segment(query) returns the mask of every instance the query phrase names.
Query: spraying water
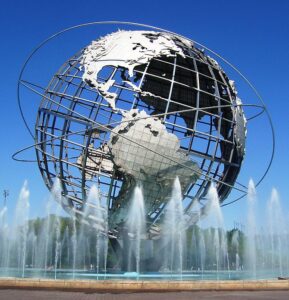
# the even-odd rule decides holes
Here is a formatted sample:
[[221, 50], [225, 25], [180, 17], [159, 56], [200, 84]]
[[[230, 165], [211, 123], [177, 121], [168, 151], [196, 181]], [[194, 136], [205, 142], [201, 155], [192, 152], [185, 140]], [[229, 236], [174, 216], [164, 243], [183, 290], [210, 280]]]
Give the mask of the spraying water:
[[1, 209], [0, 214], [0, 266], [2, 266], [6, 268], [8, 267], [8, 262], [7, 260], [9, 248], [9, 241], [10, 243], [9, 234], [9, 229], [7, 223], [6, 216], [7, 218], [7, 206], [5, 206]]
[[206, 246], [203, 232], [200, 232], [199, 250], [199, 251], [201, 258], [201, 265], [202, 279], [203, 277], [205, 264], [206, 258]]
[[271, 251], [271, 265], [273, 270], [277, 266], [279, 270], [279, 275], [283, 277], [283, 262], [285, 259], [283, 252], [284, 247], [283, 244], [283, 240], [286, 240], [286, 229], [281, 207], [279, 197], [277, 190], [273, 187], [270, 199], [269, 199], [267, 207], [270, 239]]
[[73, 220], [73, 226], [71, 238], [72, 250], [72, 257], [73, 261], [72, 265], [73, 271], [73, 279], [75, 279], [76, 260], [77, 252], [77, 233], [76, 222], [76, 218], [74, 215]]
[[209, 188], [208, 192], [206, 196], [208, 200], [207, 217], [204, 223], [207, 223], [207, 226], [211, 227], [212, 237], [208, 241], [208, 247], [214, 250], [215, 260], [214, 264], [216, 269], [216, 274], [218, 280], [219, 278], [219, 272], [222, 266], [222, 270], [226, 267], [229, 272], [230, 277], [230, 272], [228, 254], [227, 243], [227, 239], [225, 229], [224, 221], [217, 190], [214, 184], [212, 183]]
[[253, 278], [256, 278], [256, 264], [257, 266], [256, 257], [256, 236], [257, 232], [256, 225], [256, 221], [255, 212], [257, 199], [255, 186], [253, 181], [252, 178], [249, 182], [248, 189], [247, 202], [248, 206], [247, 227], [247, 235], [246, 252], [246, 256], [247, 268], [251, 270]]
[[127, 220], [128, 235], [132, 241], [129, 248], [129, 256], [128, 260], [129, 264], [128, 268], [130, 272], [132, 268], [132, 262], [134, 256], [135, 258], [135, 264], [136, 268], [135, 270], [138, 275], [140, 272], [140, 259], [141, 241], [141, 237], [145, 230], [145, 211], [143, 194], [141, 186], [136, 186], [134, 190], [128, 215]]
[[29, 182], [25, 181], [19, 195], [18, 201], [16, 207], [14, 222], [14, 226], [13, 235], [15, 244], [18, 254], [18, 269], [21, 270], [21, 277], [25, 276], [26, 255], [27, 245], [28, 230], [29, 208], [29, 197], [30, 193], [28, 189], [28, 183]]
[[88, 242], [86, 235], [88, 231], [92, 229], [95, 235], [95, 267], [97, 274], [97, 278], [98, 278], [100, 271], [104, 269], [104, 274], [106, 271], [108, 242], [107, 233], [108, 229], [107, 220], [107, 207], [106, 203], [102, 203], [101, 194], [98, 187], [96, 185], [92, 185], [89, 191], [87, 199], [84, 206], [82, 222], [80, 227], [78, 240], [80, 241], [80, 245], [78, 247], [83, 250], [83, 261], [88, 260], [90, 269], [93, 269], [91, 262], [91, 257], [90, 253], [85, 252], [90, 252]]
[[235, 270], [238, 271], [240, 267], [240, 263], [239, 250], [239, 232], [240, 231], [236, 230], [233, 233], [231, 243], [234, 250], [235, 256]]
[[[248, 189], [248, 217], [246, 225], [246, 234], [239, 230], [233, 231], [229, 241], [225, 232], [223, 218], [216, 188], [212, 185], [208, 191], [207, 198], [209, 204], [206, 218], [191, 228], [192, 237], [190, 243], [191, 247], [187, 250], [185, 245], [185, 230], [181, 188], [178, 178], [175, 179], [171, 196], [164, 210], [162, 228], [164, 244], [160, 255], [167, 270], [171, 271], [170, 276], [176, 277], [175, 272], [183, 272], [184, 262], [191, 262], [189, 270], [196, 270], [198, 275], [201, 269], [202, 279], [209, 274], [214, 274], [219, 279], [224, 279], [231, 276], [249, 276], [253, 278], [260, 276], [267, 274], [265, 278], [280, 276], [288, 276], [288, 265], [289, 259], [288, 246], [288, 229], [277, 191], [273, 188], [267, 207], [267, 216], [263, 230], [257, 230], [256, 211], [257, 198], [253, 181], [250, 181]], [[90, 273], [96, 273], [94, 278], [105, 277], [106, 272], [108, 247], [107, 238], [108, 227], [107, 223], [108, 213], [106, 204], [100, 195], [99, 189], [95, 186], [91, 187], [83, 212], [83, 224], [78, 224], [76, 218], [62, 218], [59, 210], [61, 206], [55, 206], [62, 196], [61, 186], [56, 178], [53, 188], [53, 192], [46, 207], [46, 217], [28, 222], [29, 210], [29, 192], [26, 181], [20, 192], [15, 211], [15, 216], [11, 226], [7, 222], [7, 207], [3, 207], [0, 212], [0, 271], [2, 276], [35, 276], [60, 277], [65, 270], [75, 278], [79, 268]], [[141, 274], [141, 261], [147, 259], [144, 254], [147, 249], [142, 241], [146, 237], [144, 200], [141, 187], [137, 186], [132, 196], [126, 224], [130, 247], [128, 248], [130, 266], [128, 270], [137, 272], [137, 279]], [[153, 254], [154, 248], [154, 241], [150, 241]], [[201, 228], [204, 222], [208, 224], [208, 228]], [[230, 272], [230, 261], [233, 268], [236, 272]], [[245, 258], [246, 272], [242, 272]], [[243, 250], [244, 240], [246, 246], [245, 257]], [[64, 231], [60, 230], [62, 224], [66, 226]], [[230, 248], [226, 245], [230, 241]], [[63, 268], [60, 275], [59, 268]], [[162, 240], [156, 241], [160, 244]]]
[[174, 183], [171, 197], [167, 205], [165, 213], [164, 228], [164, 244], [167, 245], [166, 248], [165, 262], [166, 268], [172, 271], [174, 270], [178, 272], [182, 275], [183, 263], [183, 249], [185, 242], [185, 231], [184, 233], [185, 224], [182, 201], [183, 197], [180, 182], [177, 176]]
[[62, 191], [60, 179], [56, 178], [52, 190], [52, 195], [57, 202], [58, 204], [56, 208], [56, 213], [54, 222], [53, 227], [53, 231], [55, 234], [55, 247], [54, 266], [54, 277], [56, 280], [57, 276], [57, 271], [59, 256], [60, 251], [61, 247], [60, 234], [61, 227], [60, 218], [60, 211], [61, 207], [60, 205], [62, 198], [62, 194], [61, 196]]
[[55, 250], [54, 267], [54, 277], [56, 280], [57, 276], [57, 270], [58, 262], [60, 254], [61, 245], [60, 236], [60, 229], [61, 225], [60, 222], [60, 218], [58, 212], [57, 212], [55, 220], [54, 228], [55, 226]]

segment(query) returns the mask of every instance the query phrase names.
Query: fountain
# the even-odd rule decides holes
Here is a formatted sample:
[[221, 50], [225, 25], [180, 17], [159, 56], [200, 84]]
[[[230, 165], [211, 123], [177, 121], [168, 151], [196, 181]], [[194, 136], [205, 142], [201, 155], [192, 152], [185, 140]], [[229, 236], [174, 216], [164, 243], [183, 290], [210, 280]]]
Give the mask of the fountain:
[[54, 226], [55, 238], [55, 252], [54, 267], [55, 279], [57, 278], [57, 274], [59, 255], [61, 246], [60, 243], [60, 232], [61, 228], [59, 213], [57, 210]]
[[182, 275], [183, 265], [183, 253], [185, 242], [185, 231], [184, 233], [185, 223], [183, 210], [182, 199], [182, 194], [180, 182], [178, 177], [176, 177], [173, 186], [172, 194], [165, 211], [165, 217], [163, 226], [164, 230], [164, 245], [166, 252], [164, 257], [165, 261], [164, 265], [166, 270], [174, 271]]
[[231, 243], [233, 250], [233, 251], [235, 254], [235, 270], [238, 271], [240, 267], [240, 263], [239, 248], [239, 243], [240, 235], [238, 230], [235, 230], [232, 235]]
[[8, 265], [7, 256], [8, 258], [9, 244], [9, 240], [7, 220], [6, 221], [7, 213], [7, 207], [6, 205], [1, 209], [0, 214], [0, 259], [0, 266], [7, 267]]
[[[85, 278], [105, 279], [118, 278], [138, 278], [203, 279], [226, 279], [283, 277], [288, 275], [288, 233], [278, 193], [274, 188], [267, 204], [266, 230], [257, 227], [258, 221], [256, 213], [256, 192], [253, 181], [249, 181], [248, 194], [248, 219], [245, 233], [237, 229], [226, 231], [216, 188], [212, 183], [207, 193], [208, 205], [205, 218], [185, 231], [186, 222], [182, 203], [182, 194], [180, 182], [177, 177], [173, 184], [171, 195], [163, 212], [163, 238], [146, 244], [146, 215], [142, 188], [139, 184], [134, 189], [126, 222], [128, 240], [127, 255], [127, 273], [119, 269], [116, 255], [106, 234], [108, 225], [106, 204], [97, 186], [92, 184], [82, 213], [85, 217], [80, 223], [77, 218], [68, 218], [60, 211], [61, 189], [60, 182], [56, 180], [54, 186], [52, 195], [48, 199], [46, 206], [46, 217], [29, 221], [29, 192], [26, 181], [20, 191], [12, 227], [7, 224], [7, 207], [3, 207], [0, 212], [0, 276], [66, 278], [70, 279]], [[149, 256], [144, 252], [149, 251], [153, 256], [155, 249], [161, 249], [161, 255], [155, 257], [162, 261], [161, 272], [146, 273], [141, 268], [142, 259]], [[88, 220], [93, 220], [93, 226], [89, 225]]]
[[29, 194], [28, 185], [27, 181], [25, 181], [19, 195], [14, 216], [13, 224], [12, 228], [7, 228], [6, 221], [6, 213], [7, 209], [5, 206], [1, 212], [1, 222], [3, 226], [2, 237], [0, 240], [3, 244], [0, 246], [3, 250], [4, 255], [2, 260], [4, 265], [8, 269], [10, 265], [16, 268], [18, 276], [23, 277], [25, 276], [25, 272], [27, 253], [27, 242], [29, 233], [28, 231], [29, 209]]
[[268, 202], [267, 209], [268, 219], [268, 223], [270, 239], [271, 264], [272, 268], [278, 267], [279, 271], [279, 276], [283, 276], [284, 262], [286, 262], [284, 254], [284, 249], [286, 238], [286, 229], [278, 194], [277, 190], [274, 187], [272, 190], [271, 196]]
[[206, 246], [204, 236], [202, 232], [200, 234], [199, 251], [200, 255], [201, 265], [202, 279], [203, 277], [204, 272], [206, 257]]
[[257, 253], [256, 244], [257, 231], [256, 224], [256, 202], [257, 200], [256, 195], [256, 191], [254, 183], [252, 179], [249, 181], [248, 190], [248, 194], [247, 201], [248, 205], [247, 226], [247, 237], [246, 250], [245, 248], [246, 254], [245, 253], [246, 259], [246, 264], [247, 264], [246, 268], [250, 270], [253, 278], [256, 279], [256, 267], [257, 269], [256, 263], [257, 265], [256, 258], [256, 251]]
[[134, 190], [129, 211], [127, 218], [127, 225], [128, 235], [131, 240], [129, 244], [128, 265], [128, 271], [131, 272], [133, 271], [133, 264], [135, 264], [135, 271], [138, 277], [140, 271], [141, 241], [142, 237], [145, 233], [145, 210], [144, 203], [143, 194], [141, 186], [136, 186]]
[[76, 217], [73, 217], [72, 223], [73, 223], [72, 235], [71, 235], [72, 253], [72, 257], [73, 257], [72, 261], [73, 261], [72, 265], [73, 275], [73, 279], [75, 279], [76, 260], [77, 252], [77, 234], [76, 221]]
[[230, 271], [230, 267], [227, 245], [227, 239], [224, 222], [219, 199], [217, 191], [215, 186], [212, 182], [208, 191], [207, 196], [209, 203], [207, 210], [207, 217], [205, 223], [210, 226], [211, 232], [211, 238], [208, 239], [208, 247], [213, 250], [215, 257], [213, 261], [213, 265], [215, 265], [216, 275], [218, 281], [220, 270], [225, 270]]

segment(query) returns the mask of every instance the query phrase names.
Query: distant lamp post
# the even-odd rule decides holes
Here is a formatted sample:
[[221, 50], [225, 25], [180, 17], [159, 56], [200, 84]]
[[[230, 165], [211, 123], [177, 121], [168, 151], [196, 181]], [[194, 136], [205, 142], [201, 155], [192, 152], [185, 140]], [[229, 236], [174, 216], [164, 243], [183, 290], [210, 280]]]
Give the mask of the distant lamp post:
[[7, 199], [9, 195], [9, 190], [5, 190], [3, 191], [4, 201], [4, 207], [6, 207]]

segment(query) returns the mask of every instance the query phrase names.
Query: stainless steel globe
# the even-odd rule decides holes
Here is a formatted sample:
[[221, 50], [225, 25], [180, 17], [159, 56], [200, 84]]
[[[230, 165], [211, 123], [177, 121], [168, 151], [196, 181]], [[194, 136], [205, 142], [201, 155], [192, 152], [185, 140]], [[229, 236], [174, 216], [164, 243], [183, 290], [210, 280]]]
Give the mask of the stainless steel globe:
[[162, 221], [162, 214], [171, 192], [172, 184], [175, 178], [179, 177], [183, 193], [183, 205], [189, 224], [195, 223], [196, 217], [193, 208], [195, 202], [206, 207], [206, 195], [211, 182], [215, 183], [221, 203], [227, 198], [236, 181], [245, 154], [246, 122], [241, 101], [238, 97], [234, 82], [229, 79], [218, 63], [190, 41], [169, 33], [154, 31], [119, 31], [96, 40], [67, 60], [55, 74], [44, 92], [38, 113], [35, 129], [36, 151], [39, 168], [47, 186], [51, 189], [56, 178], [60, 179], [63, 192], [63, 206], [67, 211], [83, 215], [88, 192], [92, 185], [96, 184], [108, 208], [109, 232], [117, 236], [126, 218], [130, 197], [135, 186], [141, 184], [143, 188], [147, 214], [148, 229], [153, 237], [153, 231]]

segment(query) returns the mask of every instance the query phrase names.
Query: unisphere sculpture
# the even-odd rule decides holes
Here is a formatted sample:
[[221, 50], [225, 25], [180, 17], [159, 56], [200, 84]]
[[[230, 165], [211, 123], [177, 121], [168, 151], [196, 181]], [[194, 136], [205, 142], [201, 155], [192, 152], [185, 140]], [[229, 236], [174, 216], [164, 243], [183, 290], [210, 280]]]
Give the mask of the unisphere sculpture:
[[238, 97], [234, 82], [230, 80], [215, 60], [210, 57], [188, 40], [166, 32], [148, 31], [117, 31], [96, 40], [66, 61], [54, 76], [43, 94], [36, 123], [36, 150], [39, 167], [46, 184], [50, 190], [56, 178], [60, 179], [63, 191], [62, 205], [69, 212], [83, 214], [89, 188], [96, 183], [99, 188], [102, 198], [106, 199], [108, 207], [109, 234], [118, 236], [127, 214], [129, 200], [136, 185], [141, 184], [143, 188], [147, 217], [148, 239], [152, 236], [162, 219], [163, 209], [169, 198], [174, 179], [178, 176], [182, 187], [184, 210], [187, 216], [188, 224], [192, 224], [197, 220], [191, 210], [194, 203], [204, 201], [211, 181], [215, 183], [221, 202], [228, 196], [237, 178], [245, 152], [246, 122], [241, 101]]

